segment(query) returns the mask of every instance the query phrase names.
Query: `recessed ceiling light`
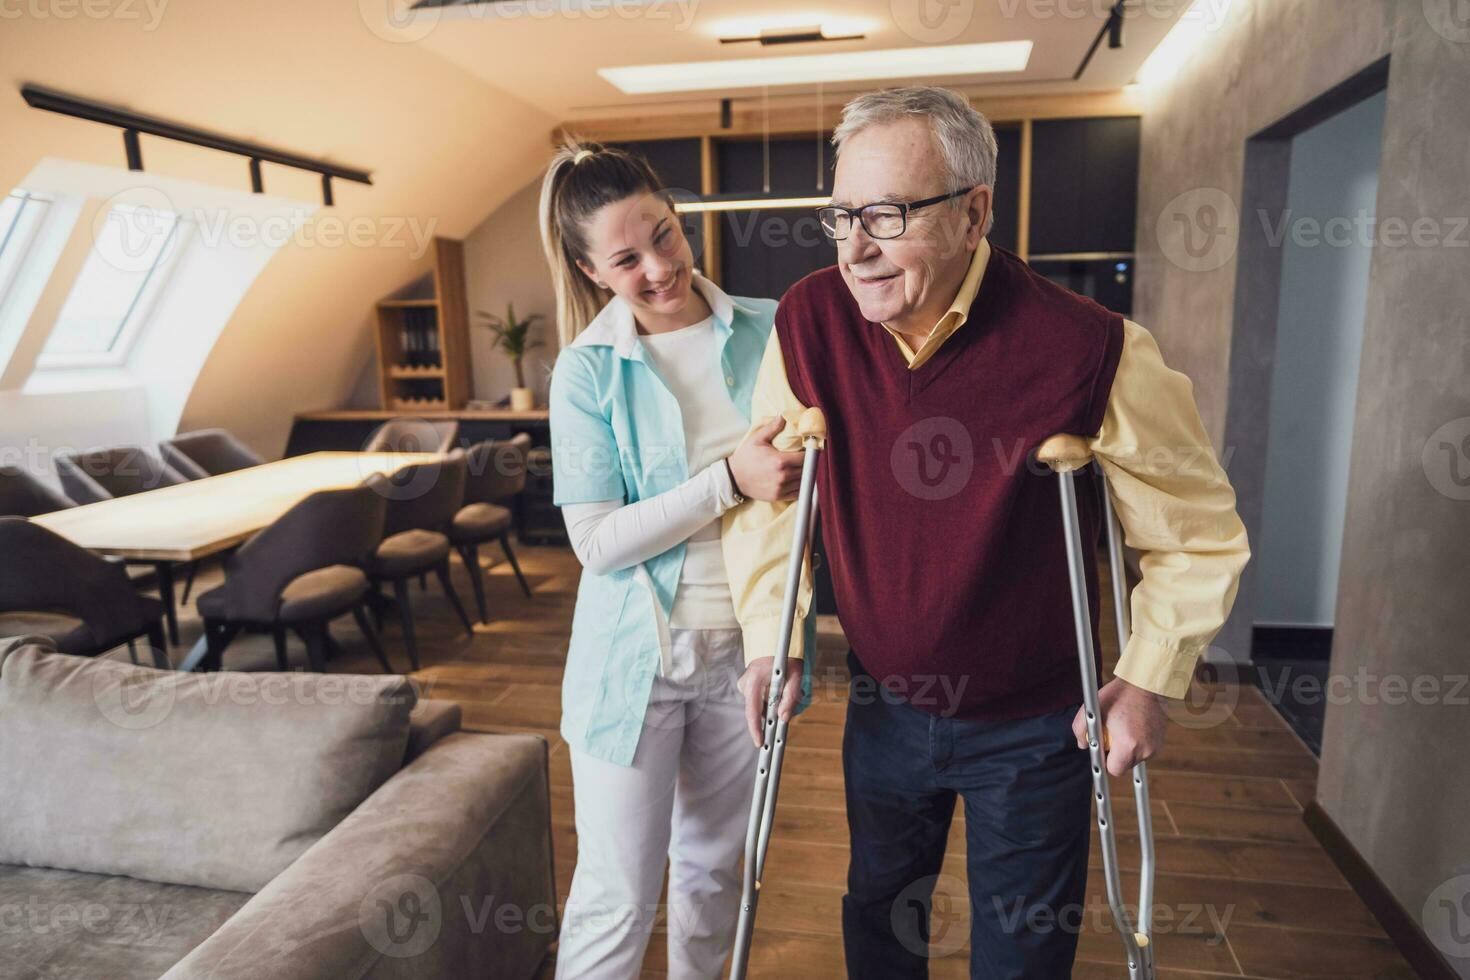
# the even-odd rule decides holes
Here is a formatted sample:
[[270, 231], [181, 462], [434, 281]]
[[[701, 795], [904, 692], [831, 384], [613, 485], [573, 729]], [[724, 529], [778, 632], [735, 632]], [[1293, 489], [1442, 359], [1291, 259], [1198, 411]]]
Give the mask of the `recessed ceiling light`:
[[800, 27], [776, 28], [763, 29], [757, 34], [726, 36], [719, 38], [722, 44], [757, 42], [763, 46], [799, 43], [814, 43], [840, 41], [863, 40], [866, 36], [861, 33], [837, 33], [820, 25], [807, 25]]
[[1029, 62], [1033, 41], [1019, 41], [930, 46], [823, 54], [744, 58], [713, 61], [642, 65], [598, 69], [599, 75], [629, 95], [905, 78], [925, 78], [1024, 71]]
[[764, 31], [779, 30], [818, 25], [828, 34], [868, 33], [880, 26], [875, 19], [810, 13], [792, 13], [753, 17], [724, 18], [702, 23], [701, 33], [717, 38], [729, 36], [759, 35]]
[[727, 18], [703, 24], [701, 32], [727, 43], [732, 40], [756, 40], [765, 37], [786, 35], [792, 32], [812, 30], [820, 34], [823, 39], [851, 38], [868, 34], [878, 28], [879, 24], [874, 20], [841, 16], [834, 17], [813, 13], [801, 14], [784, 14], [759, 17]]

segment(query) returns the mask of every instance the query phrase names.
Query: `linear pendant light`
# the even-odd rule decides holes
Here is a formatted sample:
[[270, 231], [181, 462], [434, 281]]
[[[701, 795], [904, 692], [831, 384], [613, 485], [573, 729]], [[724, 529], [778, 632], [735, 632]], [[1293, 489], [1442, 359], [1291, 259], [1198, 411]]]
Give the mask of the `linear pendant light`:
[[[762, 91], [762, 133], [763, 153], [762, 178], [763, 190], [757, 194], [745, 193], [711, 194], [696, 200], [675, 202], [675, 211], [682, 213], [695, 213], [770, 210], [805, 209], [823, 207], [831, 202], [831, 194], [803, 196], [775, 194], [770, 190], [769, 125], [769, 113], [768, 92]], [[817, 93], [818, 107], [817, 152], [818, 165], [816, 190], [824, 191], [823, 146], [824, 135], [821, 125], [821, 109], [822, 87], [818, 82]]]
[[796, 209], [821, 207], [830, 203], [831, 195], [803, 197], [793, 196], [768, 198], [747, 193], [738, 195], [708, 195], [699, 200], [676, 202], [675, 211], [683, 213], [697, 213], [731, 211]]
[[729, 59], [714, 61], [638, 65], [597, 69], [601, 76], [626, 94], [631, 95], [889, 79], [1018, 72], [1027, 67], [1034, 42], [1016, 41], [915, 47], [839, 53]]

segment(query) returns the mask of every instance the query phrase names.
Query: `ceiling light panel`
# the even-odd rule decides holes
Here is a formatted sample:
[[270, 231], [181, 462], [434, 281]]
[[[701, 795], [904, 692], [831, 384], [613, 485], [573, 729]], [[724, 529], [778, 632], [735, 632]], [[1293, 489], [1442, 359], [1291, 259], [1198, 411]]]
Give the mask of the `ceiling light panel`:
[[1018, 41], [931, 46], [823, 54], [740, 58], [714, 61], [640, 65], [597, 69], [600, 75], [625, 94], [634, 95], [892, 79], [991, 74], [1025, 71], [1034, 45], [1026, 40]]

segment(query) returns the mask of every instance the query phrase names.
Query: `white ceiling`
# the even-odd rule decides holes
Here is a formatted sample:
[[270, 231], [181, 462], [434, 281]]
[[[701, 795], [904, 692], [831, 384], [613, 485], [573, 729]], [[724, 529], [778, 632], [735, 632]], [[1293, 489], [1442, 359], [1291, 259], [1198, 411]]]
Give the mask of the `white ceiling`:
[[[656, 63], [687, 62], [1015, 40], [1033, 40], [1034, 52], [1025, 71], [996, 75], [954, 76], [912, 79], [1014, 95], [1050, 92], [1114, 90], [1126, 85], [1190, 3], [1186, 0], [1135, 0], [1125, 22], [1124, 48], [1110, 51], [1105, 38], [1081, 80], [1072, 77], [1104, 23], [1112, 0], [517, 0], [406, 11], [409, 0], [389, 0], [399, 6], [390, 29], [474, 75], [561, 119], [623, 113], [633, 106], [646, 113], [705, 109], [718, 100], [710, 92], [629, 97], [598, 75], [598, 68]], [[833, 22], [865, 33], [863, 40], [779, 45], [721, 44], [718, 38], [741, 28], [775, 20], [785, 24]], [[826, 89], [830, 97], [901, 81], [890, 80], [870, 86], [852, 82]], [[770, 98], [811, 94], [813, 86], [770, 88]], [[762, 95], [758, 88], [723, 92], [733, 97]]]

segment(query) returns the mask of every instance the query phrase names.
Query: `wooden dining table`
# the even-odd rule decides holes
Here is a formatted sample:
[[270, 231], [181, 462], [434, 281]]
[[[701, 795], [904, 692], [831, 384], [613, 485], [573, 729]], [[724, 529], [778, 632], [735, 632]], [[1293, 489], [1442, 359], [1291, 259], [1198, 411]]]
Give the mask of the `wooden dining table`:
[[[31, 520], [98, 554], [156, 564], [169, 581], [159, 584], [169, 611], [171, 636], [177, 637], [170, 568], [173, 563], [194, 561], [239, 545], [313, 492], [354, 487], [372, 474], [389, 474], [404, 466], [438, 458], [431, 453], [359, 452], [313, 452], [228, 473], [36, 516]], [[193, 650], [185, 662], [197, 660]]]

